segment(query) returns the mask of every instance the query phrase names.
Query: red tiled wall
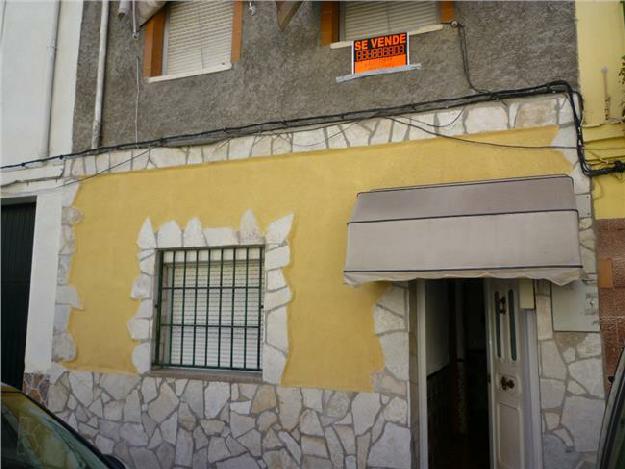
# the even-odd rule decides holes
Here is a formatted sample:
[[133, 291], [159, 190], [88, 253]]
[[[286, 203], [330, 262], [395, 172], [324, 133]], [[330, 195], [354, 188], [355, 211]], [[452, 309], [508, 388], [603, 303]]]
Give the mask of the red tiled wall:
[[598, 220], [598, 238], [597, 249], [599, 272], [599, 296], [600, 322], [604, 356], [605, 377], [613, 375], [622, 349], [625, 345], [625, 219]]

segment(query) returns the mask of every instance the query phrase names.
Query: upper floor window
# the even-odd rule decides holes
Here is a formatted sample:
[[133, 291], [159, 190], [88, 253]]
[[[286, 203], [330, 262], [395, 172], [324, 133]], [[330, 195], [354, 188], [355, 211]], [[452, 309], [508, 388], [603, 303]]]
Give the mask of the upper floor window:
[[177, 1], [170, 4], [149, 21], [146, 26], [145, 35], [144, 74], [157, 80], [228, 70], [232, 63], [238, 59], [240, 48], [240, 37], [241, 7], [240, 2], [224, 1]]
[[351, 1], [341, 3], [341, 40], [349, 41], [361, 38], [378, 36], [393, 33], [414, 31], [420, 27], [440, 23], [438, 2], [430, 1], [402, 1], [394, 2], [390, 1], [384, 2]]
[[164, 41], [163, 75], [176, 75], [186, 73], [200, 72], [230, 65], [233, 8], [231, 2], [176, 2], [171, 5], [168, 14]]
[[337, 47], [348, 46], [352, 40], [402, 32], [413, 34], [433, 29], [424, 27], [436, 27], [442, 23], [450, 23], [455, 19], [454, 2], [447, 0], [435, 1], [350, 1], [346, 2], [328, 1], [321, 2], [320, 44], [325, 45], [333, 44]]

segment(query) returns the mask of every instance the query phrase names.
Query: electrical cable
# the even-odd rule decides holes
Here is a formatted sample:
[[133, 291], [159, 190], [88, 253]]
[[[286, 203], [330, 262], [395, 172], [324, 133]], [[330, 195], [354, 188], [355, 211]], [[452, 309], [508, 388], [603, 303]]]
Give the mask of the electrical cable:
[[143, 151], [135, 155], [134, 154], [128, 159], [115, 164], [110, 166], [106, 169], [101, 171], [97, 171], [93, 174], [77, 179], [72, 180], [53, 188], [54, 190], [59, 189], [66, 187], [75, 183], [82, 182], [86, 180], [90, 179], [105, 173], [109, 173], [113, 169], [122, 166], [131, 162], [135, 159], [149, 152], [152, 148], [148, 148]]
[[[583, 103], [579, 94], [565, 81], [559, 80], [536, 86], [509, 90], [492, 91], [453, 98], [444, 98], [392, 107], [367, 109], [342, 113], [250, 124], [236, 127], [216, 129], [153, 139], [140, 142], [119, 144], [32, 160], [0, 167], [1, 170], [26, 167], [33, 164], [99, 154], [116, 150], [135, 149], [149, 147], [173, 147], [192, 144], [198, 144], [197, 139], [203, 139], [203, 144], [212, 143], [238, 137], [253, 135], [265, 135], [269, 132], [275, 133], [288, 129], [291, 133], [311, 130], [310, 126], [315, 124], [319, 128], [334, 124], [358, 122], [373, 118], [390, 117], [405, 114], [409, 112], [422, 112], [449, 109], [496, 100], [523, 98], [542, 95], [565, 94], [572, 109], [576, 136], [575, 145], [568, 147], [562, 146], [558, 149], [576, 149], [582, 172], [590, 177], [598, 175], [625, 171], [625, 163], [619, 160], [604, 168], [592, 169], [585, 160], [583, 137], [581, 133], [581, 114], [583, 110]], [[518, 148], [520, 146], [496, 144], [500, 147]], [[485, 142], [473, 141], [479, 144], [485, 144]], [[461, 139], [470, 143], [471, 139]]]
[[454, 21], [449, 24], [453, 27], [457, 29], [460, 43], [460, 48], [462, 57], [463, 67], [464, 74], [468, 84], [471, 89], [477, 93], [485, 93], [489, 92], [489, 90], [477, 88], [473, 83], [471, 79], [468, 54], [468, 48], [466, 38], [466, 33], [464, 24]]
[[[109, 166], [107, 169], [99, 171], [81, 178], [76, 179], [72, 179], [60, 185], [49, 188], [38, 190], [34, 193], [32, 195], [39, 195], [37, 196], [48, 194], [80, 182], [82, 182], [95, 177], [106, 173], [110, 173], [112, 169], [131, 163], [135, 159], [149, 152], [152, 148], [148, 148], [143, 151], [135, 155], [133, 155], [129, 158], [113, 165]], [[20, 192], [20, 196], [30, 195], [29, 193]], [[64, 176], [59, 176], [53, 179], [61, 178]]]
[[571, 146], [547, 145], [541, 146], [529, 146], [510, 144], [502, 144], [494, 142], [467, 139], [456, 136], [448, 135], [439, 133], [409, 122], [405, 122], [393, 117], [387, 117], [386, 119], [390, 120], [396, 123], [419, 129], [428, 134], [434, 136], [470, 144], [488, 146], [499, 148], [531, 150], [539, 150], [559, 149], [561, 150], [574, 149], [577, 147]]

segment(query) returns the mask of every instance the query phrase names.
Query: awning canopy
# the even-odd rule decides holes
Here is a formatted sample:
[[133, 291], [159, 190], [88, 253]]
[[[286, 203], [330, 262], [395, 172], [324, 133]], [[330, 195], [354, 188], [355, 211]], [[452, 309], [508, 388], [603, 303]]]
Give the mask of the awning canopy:
[[372, 281], [404, 281], [419, 278], [469, 278], [482, 277], [547, 279], [561, 286], [581, 277], [581, 264], [578, 234], [578, 219], [572, 178], [556, 175], [540, 177], [383, 189], [359, 194], [348, 227], [347, 253], [344, 275], [346, 283], [354, 285]]

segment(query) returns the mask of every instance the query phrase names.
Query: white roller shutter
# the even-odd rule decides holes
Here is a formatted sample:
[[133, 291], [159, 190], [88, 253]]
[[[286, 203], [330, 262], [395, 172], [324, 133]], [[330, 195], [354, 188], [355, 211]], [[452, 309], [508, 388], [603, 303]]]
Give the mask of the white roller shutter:
[[170, 75], [189, 74], [217, 68], [230, 64], [232, 35], [233, 3], [229, 1], [185, 1], [172, 3], [168, 15], [167, 28], [165, 36], [163, 74]]
[[439, 10], [436, 2], [405, 1], [391, 2], [375, 2], [352, 1], [342, 3], [342, 40], [352, 40], [365, 37], [372, 37], [385, 34], [400, 32], [409, 32], [426, 25], [437, 24], [439, 20]]

